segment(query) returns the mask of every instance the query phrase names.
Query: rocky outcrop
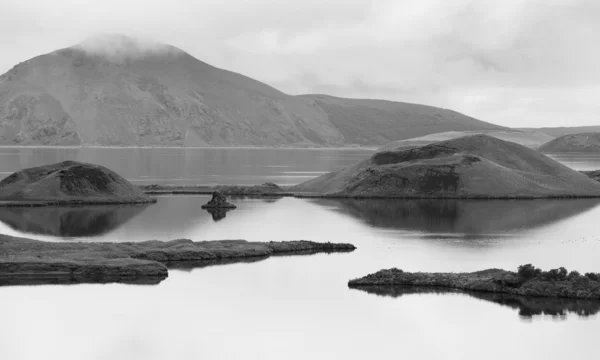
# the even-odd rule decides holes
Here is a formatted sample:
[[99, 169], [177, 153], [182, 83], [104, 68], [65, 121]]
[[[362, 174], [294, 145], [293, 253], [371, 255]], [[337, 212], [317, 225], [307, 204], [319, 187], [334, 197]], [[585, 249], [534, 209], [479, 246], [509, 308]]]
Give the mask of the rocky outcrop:
[[175, 263], [185, 267], [185, 262], [198, 266], [209, 264], [216, 264], [220, 261], [244, 261], [250, 258], [266, 258], [273, 255], [300, 254], [319, 252], [342, 252], [351, 251], [356, 248], [350, 244], [319, 243], [308, 241], [268, 242], [249, 242], [242, 240], [228, 240], [195, 242], [185, 239], [165, 242], [159, 241], [151, 241], [136, 243], [100, 243], [84, 242], [52, 243], [0, 235], [0, 285], [29, 284], [76, 283], [99, 282], [158, 283], [167, 276], [169, 265]]
[[11, 175], [0, 181], [0, 200], [6, 205], [25, 203], [36, 203], [58, 205], [85, 204], [134, 203], [147, 203], [156, 201], [125, 179], [112, 171], [102, 166], [71, 161], [65, 161], [56, 164], [24, 169]]
[[236, 206], [228, 202], [225, 196], [221, 192], [217, 191], [216, 191], [214, 192], [213, 192], [211, 200], [206, 204], [202, 205], [203, 210], [204, 209], [234, 209], [237, 207]]
[[545, 153], [600, 153], [600, 132], [595, 132], [593, 133], [588, 133], [570, 134], [558, 137], [540, 146], [539, 150]]
[[0, 145], [69, 145], [220, 146], [311, 146], [382, 145], [394, 140], [412, 138], [438, 132], [495, 129], [504, 128], [449, 110], [422, 105], [376, 100], [345, 99], [322, 95], [292, 96], [245, 76], [213, 67], [174, 47], [164, 44], [154, 44], [148, 52], [133, 39], [117, 35], [92, 40], [91, 43], [107, 43], [106, 49], [118, 48], [118, 53], [89, 48], [88, 42], [32, 58], [17, 65], [0, 77]]
[[600, 197], [600, 184], [546, 156], [527, 147], [485, 135], [473, 135], [422, 146], [395, 149], [377, 152], [368, 159], [358, 164], [324, 175], [291, 188], [292, 192], [314, 194], [321, 196], [340, 197], [419, 198], [532, 198], [555, 197]]
[[425, 273], [421, 272], [413, 273], [394, 268], [377, 272], [358, 279], [350, 280], [348, 286], [355, 287], [384, 286], [388, 287], [401, 286], [447, 288], [479, 292], [502, 293], [510, 295], [600, 300], [600, 274], [590, 273], [582, 275], [575, 271], [568, 272], [564, 267], [544, 272], [529, 264], [522, 266], [515, 272], [498, 269], [491, 269], [469, 273]]

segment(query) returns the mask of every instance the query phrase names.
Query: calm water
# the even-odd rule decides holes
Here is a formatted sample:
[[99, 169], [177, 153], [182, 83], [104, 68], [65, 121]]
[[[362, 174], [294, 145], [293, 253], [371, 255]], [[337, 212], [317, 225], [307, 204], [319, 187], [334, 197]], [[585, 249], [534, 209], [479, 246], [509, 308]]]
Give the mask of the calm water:
[[[512, 268], [528, 262], [544, 268], [563, 266], [581, 271], [600, 272], [600, 226], [600, 200], [477, 201], [365, 201], [280, 198], [267, 200], [240, 198], [230, 199], [239, 207], [218, 221], [199, 207], [209, 199], [204, 196], [164, 196], [151, 206], [23, 209], [0, 209], [0, 233], [57, 241], [141, 241], [151, 239], [245, 239], [258, 241], [304, 239], [353, 243], [359, 248], [353, 253], [269, 258], [263, 261], [170, 271], [169, 278], [155, 286], [120, 285], [22, 286], [0, 288], [0, 359], [363, 359], [368, 357], [378, 359], [524, 359], [595, 359], [600, 324], [599, 303], [501, 297], [453, 292], [434, 292], [411, 289], [379, 290], [371, 292], [347, 289], [347, 280], [384, 268], [397, 267], [412, 271], [470, 271], [493, 267]], [[360, 151], [277, 150], [265, 156], [283, 165], [287, 155], [295, 171], [316, 172], [331, 170], [360, 158]], [[202, 171], [203, 180], [258, 183], [277, 178], [293, 184], [298, 178], [286, 177], [284, 170], [266, 171], [268, 163], [261, 160], [247, 172], [237, 168], [250, 159], [237, 155], [222, 155], [229, 170]], [[194, 162], [190, 154], [187, 164], [201, 171], [196, 163], [210, 164], [206, 156]], [[171, 183], [168, 171], [151, 175]], [[116, 164], [120, 160], [104, 156], [106, 165]], [[130, 170], [139, 181], [146, 173]], [[171, 179], [187, 177], [173, 171]], [[27, 161], [26, 155], [7, 155]], [[180, 163], [172, 169], [187, 170]], [[79, 154], [76, 159], [94, 161]], [[134, 157], [127, 149], [123, 158]]]
[[89, 162], [105, 166], [136, 184], [170, 184], [193, 185], [197, 184], [212, 185], [222, 184], [251, 185], [269, 181], [282, 185], [296, 184], [315, 177], [327, 172], [353, 164], [365, 158], [373, 150], [359, 149], [340, 150], [318, 149], [264, 149], [250, 148], [230, 149], [208, 148], [201, 149], [161, 148], [0, 148], [0, 178], [26, 167], [38, 166], [68, 160]]

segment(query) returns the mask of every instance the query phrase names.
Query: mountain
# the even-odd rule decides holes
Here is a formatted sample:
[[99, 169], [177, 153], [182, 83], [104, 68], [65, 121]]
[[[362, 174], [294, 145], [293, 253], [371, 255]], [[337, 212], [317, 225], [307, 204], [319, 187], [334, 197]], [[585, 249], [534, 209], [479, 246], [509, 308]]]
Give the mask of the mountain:
[[309, 95], [291, 96], [267, 85], [242, 75], [214, 67], [173, 46], [144, 42], [122, 36], [103, 36], [90, 39], [78, 45], [36, 57], [17, 65], [0, 77], [0, 145], [111, 145], [230, 146], [345, 146], [349, 145], [378, 146], [395, 140], [413, 138], [437, 132], [504, 129], [450, 110], [420, 105], [380, 100], [345, 99], [324, 95]]
[[379, 151], [392, 149], [404, 146], [407, 147], [421, 146], [440, 141], [453, 139], [470, 135], [483, 134], [491, 136], [499, 139], [516, 143], [532, 148], [537, 148], [541, 145], [553, 139], [550, 135], [537, 131], [529, 131], [508, 129], [506, 130], [484, 130], [462, 131], [454, 131], [431, 134], [416, 138], [395, 141], [385, 145], [377, 150]]
[[600, 132], [600, 126], [576, 126], [574, 127], [555, 127], [533, 128], [521, 128], [518, 130], [531, 131], [535, 131], [544, 133], [549, 135], [554, 138], [556, 138], [565, 135], [581, 133]]
[[401, 148], [378, 152], [358, 164], [327, 174], [293, 187], [291, 191], [302, 192], [311, 192], [334, 197], [388, 197], [411, 198], [519, 198], [600, 196], [600, 184], [584, 175], [567, 167], [536, 151], [518, 144], [505, 141], [486, 135], [472, 135], [455, 139], [438, 142], [419, 147]]
[[596, 153], [600, 153], [600, 133], [581, 133], [577, 134], [571, 134], [562, 136], [552, 140], [542, 145], [539, 150], [546, 153], [562, 153], [575, 152]]

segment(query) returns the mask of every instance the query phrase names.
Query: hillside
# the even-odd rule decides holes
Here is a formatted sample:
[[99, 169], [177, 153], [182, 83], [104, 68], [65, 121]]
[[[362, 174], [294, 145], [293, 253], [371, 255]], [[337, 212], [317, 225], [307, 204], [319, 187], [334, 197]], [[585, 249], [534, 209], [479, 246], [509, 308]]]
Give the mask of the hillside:
[[600, 133], [582, 133], [578, 134], [571, 134], [562, 136], [552, 140], [542, 145], [539, 150], [546, 153], [562, 153], [575, 152], [596, 153], [600, 153]]
[[[19, 64], [0, 77], [0, 145], [159, 145], [182, 146], [313, 146], [382, 145], [395, 140], [412, 138], [438, 132], [498, 129], [502, 128], [450, 110], [420, 105], [379, 100], [344, 99], [323, 95], [290, 96], [267, 85], [239, 74], [213, 67], [172, 46], [161, 44], [143, 47], [132, 39], [120, 36], [108, 36], [89, 40], [81, 44], [36, 57]], [[121, 51], [115, 53], [106, 49], [115, 46]]]
[[316, 193], [328, 196], [357, 197], [460, 198], [508, 198], [600, 196], [600, 184], [536, 151], [523, 146], [485, 135], [473, 135], [412, 148], [401, 148], [378, 152], [358, 164], [327, 174], [293, 187], [291, 191]]
[[155, 201], [125, 179], [105, 167], [72, 161], [65, 161], [60, 163], [25, 169], [14, 173], [0, 181], [0, 201], [19, 202], [52, 202], [68, 204], [72, 202], [81, 203], [147, 203]]
[[553, 137], [542, 132], [536, 131], [510, 130], [486, 130], [462, 131], [454, 131], [431, 134], [421, 137], [391, 142], [378, 149], [380, 151], [392, 149], [400, 147], [408, 147], [428, 145], [434, 142], [448, 140], [470, 135], [483, 134], [495, 137], [499, 139], [516, 143], [532, 148], [537, 148], [541, 145], [553, 139]]

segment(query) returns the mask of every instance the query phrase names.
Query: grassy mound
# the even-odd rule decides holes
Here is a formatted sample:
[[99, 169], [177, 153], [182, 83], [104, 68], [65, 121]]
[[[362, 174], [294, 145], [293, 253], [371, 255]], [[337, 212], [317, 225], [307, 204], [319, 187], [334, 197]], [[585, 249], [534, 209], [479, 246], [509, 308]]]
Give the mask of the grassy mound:
[[548, 142], [540, 146], [539, 150], [545, 153], [569, 153], [573, 152], [594, 153], [600, 153], [600, 133], [582, 133], [578, 134], [570, 134], [559, 137]]
[[142, 203], [153, 202], [153, 199], [148, 196], [141, 190], [122, 177], [110, 170], [102, 166], [71, 161], [65, 161], [60, 163], [21, 170], [7, 177], [0, 182], [0, 201], [31, 201], [68, 203]]
[[293, 187], [291, 191], [316, 193], [325, 196], [358, 197], [440, 198], [526, 198], [549, 197], [593, 197], [600, 196], [600, 184], [544, 155], [527, 147], [485, 135], [473, 135], [412, 148], [400, 148], [378, 152], [363, 162], [322, 176]]

